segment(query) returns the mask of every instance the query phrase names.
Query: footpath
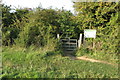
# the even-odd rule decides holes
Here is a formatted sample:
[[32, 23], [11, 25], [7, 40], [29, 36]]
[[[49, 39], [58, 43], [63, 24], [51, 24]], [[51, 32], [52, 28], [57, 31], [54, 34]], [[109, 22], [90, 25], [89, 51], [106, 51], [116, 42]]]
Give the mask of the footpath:
[[83, 60], [92, 62], [105, 63], [103, 64], [115, 65], [113, 66], [117, 65], [116, 66], [119, 64], [115, 64], [104, 61], [93, 59], [86, 57], [87, 56], [76, 57], [69, 54], [67, 54], [65, 55], [69, 57], [73, 60]]

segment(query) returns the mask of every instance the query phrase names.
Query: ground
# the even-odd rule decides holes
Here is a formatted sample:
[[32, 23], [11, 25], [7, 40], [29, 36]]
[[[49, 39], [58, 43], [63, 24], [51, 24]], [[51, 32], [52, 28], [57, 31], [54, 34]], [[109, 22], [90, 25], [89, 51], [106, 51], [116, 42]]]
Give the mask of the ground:
[[[51, 51], [45, 50], [47, 51], [26, 49], [16, 48], [11, 48], [5, 47], [4, 49], [3, 47], [2, 57], [3, 65], [3, 69], [1, 77], [18, 78], [118, 78], [118, 67], [117, 65], [105, 64], [107, 63], [92, 62], [87, 60], [74, 60], [72, 59], [68, 56], [62, 56], [60, 52], [58, 51]], [[79, 57], [82, 59], [82, 58], [85, 59], [85, 57]]]

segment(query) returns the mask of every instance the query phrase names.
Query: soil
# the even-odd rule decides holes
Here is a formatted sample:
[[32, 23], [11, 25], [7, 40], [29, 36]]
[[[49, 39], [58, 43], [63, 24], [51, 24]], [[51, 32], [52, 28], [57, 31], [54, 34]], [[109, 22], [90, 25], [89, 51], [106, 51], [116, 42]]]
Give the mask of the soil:
[[98, 60], [89, 58], [85, 56], [77, 57], [73, 56], [69, 54], [67, 54], [65, 55], [69, 57], [73, 60], [83, 60], [92, 62], [96, 62], [101, 63], [113, 65], [118, 65], [116, 64], [111, 63], [104, 61]]

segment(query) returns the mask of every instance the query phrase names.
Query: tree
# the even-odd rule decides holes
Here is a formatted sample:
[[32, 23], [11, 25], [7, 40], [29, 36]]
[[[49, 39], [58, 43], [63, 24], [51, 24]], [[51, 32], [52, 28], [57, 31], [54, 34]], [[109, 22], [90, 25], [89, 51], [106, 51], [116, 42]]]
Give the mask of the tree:
[[15, 39], [17, 38], [21, 28], [19, 28], [23, 25], [25, 24], [23, 24], [24, 20], [22, 20], [28, 11], [27, 10], [23, 10], [19, 9], [21, 10], [17, 9], [18, 10], [14, 13], [9, 12], [13, 9], [10, 8], [10, 6], [7, 6], [3, 4], [2, 5], [1, 9], [2, 7], [2, 25], [3, 23], [2, 28], [2, 41], [3, 43], [2, 44], [7, 46], [10, 45], [14, 44], [15, 43], [14, 40]]
[[78, 16], [78, 22], [79, 22], [83, 25], [79, 27], [82, 27], [82, 29], [97, 29], [97, 37], [96, 42], [98, 42], [102, 43], [101, 47], [96, 47], [97, 49], [99, 48], [99, 50], [104, 51], [106, 53], [118, 53], [118, 14], [120, 10], [120, 6], [119, 2], [92, 2], [78, 2], [74, 3], [74, 5], [75, 10], [78, 12], [77, 18]]

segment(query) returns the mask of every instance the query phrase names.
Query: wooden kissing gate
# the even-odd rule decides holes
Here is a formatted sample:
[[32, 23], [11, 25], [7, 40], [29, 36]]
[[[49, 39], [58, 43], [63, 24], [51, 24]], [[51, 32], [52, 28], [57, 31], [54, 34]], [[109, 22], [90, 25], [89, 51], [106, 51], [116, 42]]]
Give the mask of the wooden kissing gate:
[[66, 39], [62, 39], [60, 40], [61, 42], [61, 46], [63, 50], [64, 53], [74, 53], [77, 49], [77, 39], [73, 39], [67, 38]]

